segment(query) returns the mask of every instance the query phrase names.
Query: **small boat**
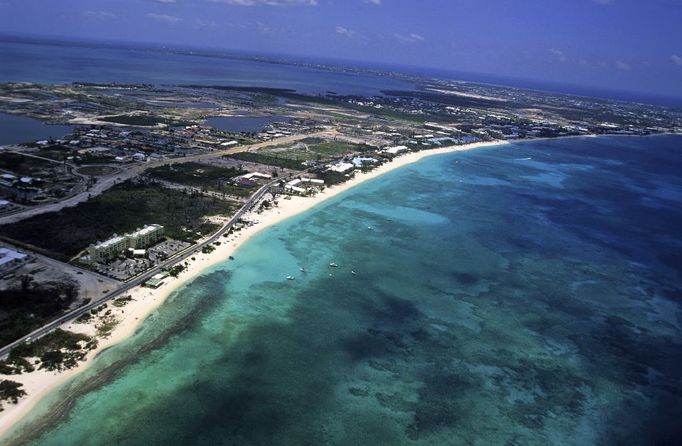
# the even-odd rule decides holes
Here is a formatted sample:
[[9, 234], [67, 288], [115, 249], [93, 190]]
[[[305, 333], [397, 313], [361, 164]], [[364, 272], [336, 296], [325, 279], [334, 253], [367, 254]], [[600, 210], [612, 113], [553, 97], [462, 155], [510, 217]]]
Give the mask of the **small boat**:
[[302, 266], [299, 270], [301, 271], [299, 272], [306, 272], [305, 268], [303, 267]]
[[356, 275], [357, 274], [353, 269], [351, 272], [352, 275]]
[[234, 257], [230, 255], [229, 258], [229, 260], [234, 260]]
[[367, 228], [368, 230], [372, 230], [375, 229], [371, 226], [368, 226]]
[[294, 280], [294, 277], [290, 275], [289, 274], [286, 278], [288, 279], [286, 280]]
[[334, 263], [336, 262], [331, 262], [329, 265], [329, 267], [338, 267], [338, 264]]

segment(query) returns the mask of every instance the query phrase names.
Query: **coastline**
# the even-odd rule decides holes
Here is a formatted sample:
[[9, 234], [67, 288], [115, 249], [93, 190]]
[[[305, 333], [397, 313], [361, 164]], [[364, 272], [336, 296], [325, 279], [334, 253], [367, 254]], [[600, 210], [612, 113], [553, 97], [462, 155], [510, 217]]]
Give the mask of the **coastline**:
[[[88, 368], [101, 352], [131, 337], [142, 322], [160, 306], [173, 292], [202, 274], [206, 269], [225, 261], [254, 235], [285, 220], [309, 210], [331, 198], [365, 182], [397, 169], [417, 162], [427, 157], [470, 150], [475, 148], [507, 145], [519, 141], [499, 141], [482, 142], [407, 153], [368, 172], [359, 172], [347, 182], [329, 187], [312, 197], [293, 196], [289, 199], [278, 199], [278, 207], [273, 207], [261, 213], [249, 212], [243, 217], [257, 223], [230, 235], [212, 252], [208, 254], [197, 253], [194, 260], [188, 260], [188, 267], [176, 278], [172, 278], [157, 289], [151, 289], [138, 286], [129, 293], [133, 300], [122, 308], [110, 307], [119, 322], [106, 338], [98, 340], [98, 346], [87, 354], [86, 359], [73, 368], [59, 372], [40, 370], [19, 375], [0, 375], [1, 379], [8, 379], [21, 383], [27, 395], [21, 398], [17, 404], [8, 404], [0, 414], [0, 438], [6, 437], [45, 397]], [[61, 328], [81, 333], [92, 334], [96, 332], [96, 320], [85, 323], [66, 322]]]

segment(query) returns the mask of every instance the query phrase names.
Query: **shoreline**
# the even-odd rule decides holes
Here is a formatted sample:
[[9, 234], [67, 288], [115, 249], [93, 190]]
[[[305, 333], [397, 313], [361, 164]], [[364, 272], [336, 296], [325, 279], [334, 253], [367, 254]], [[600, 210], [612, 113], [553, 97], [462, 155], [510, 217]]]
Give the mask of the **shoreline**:
[[[368, 172], [359, 172], [351, 179], [341, 184], [329, 187], [312, 197], [293, 196], [284, 200], [280, 195], [277, 207], [273, 207], [259, 214], [251, 211], [243, 217], [256, 223], [236, 232], [225, 238], [215, 250], [208, 254], [197, 253], [194, 260], [188, 260], [188, 267], [176, 278], [171, 278], [156, 290], [139, 286], [127, 293], [134, 299], [122, 308], [109, 306], [119, 322], [107, 337], [98, 339], [98, 346], [87, 354], [86, 359], [73, 368], [57, 372], [40, 370], [19, 375], [0, 375], [0, 379], [8, 379], [21, 383], [27, 395], [21, 398], [17, 404], [5, 404], [4, 410], [0, 414], [0, 438], [6, 438], [30, 413], [44, 398], [87, 369], [101, 352], [133, 336], [143, 321], [151, 314], [174, 292], [205, 272], [209, 268], [226, 261], [245, 243], [258, 233], [285, 220], [312, 209], [328, 200], [365, 182], [428, 157], [486, 147], [496, 147], [520, 142], [537, 141], [542, 139], [513, 141], [499, 140], [488, 142], [482, 142], [407, 153], [396, 157], [392, 160]], [[86, 323], [68, 322], [59, 327], [66, 330], [94, 335], [96, 330], [97, 317]]]

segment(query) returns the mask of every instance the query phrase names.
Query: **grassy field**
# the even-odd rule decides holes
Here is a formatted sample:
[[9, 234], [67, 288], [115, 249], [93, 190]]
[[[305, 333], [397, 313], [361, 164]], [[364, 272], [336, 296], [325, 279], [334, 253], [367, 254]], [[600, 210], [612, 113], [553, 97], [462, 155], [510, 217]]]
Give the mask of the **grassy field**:
[[256, 152], [246, 152], [235, 154], [230, 156], [235, 159], [296, 170], [303, 170], [305, 167], [302, 163], [306, 161], [327, 161], [344, 156], [352, 152], [364, 152], [376, 149], [364, 144], [354, 144], [341, 141], [330, 141], [317, 138], [307, 138], [292, 146], [287, 148], [283, 148], [263, 150]]
[[228, 156], [234, 159], [278, 167], [296, 170], [303, 170], [304, 168], [300, 160], [287, 158], [274, 153], [242, 152]]
[[38, 155], [58, 161], [62, 161], [73, 154], [75, 148], [56, 144], [51, 146], [41, 147]]
[[332, 141], [315, 138], [307, 138], [294, 145], [289, 148], [283, 149], [274, 149], [266, 150], [259, 152], [271, 156], [299, 161], [315, 160], [316, 161], [325, 161], [341, 157], [353, 152], [365, 152], [375, 149], [370, 146], [362, 144], [356, 144], [340, 141]]
[[98, 176], [109, 175], [118, 172], [120, 169], [110, 166], [103, 165], [105, 166], [84, 166], [77, 169], [77, 172], [83, 175]]
[[231, 215], [236, 209], [224, 201], [197, 193], [193, 194], [156, 185], [126, 181], [100, 195], [74, 207], [65, 208], [58, 212], [42, 214], [14, 224], [1, 226], [0, 231], [5, 237], [35, 246], [52, 256], [64, 260], [70, 259], [92, 243], [110, 238], [115, 233], [122, 234], [143, 226], [154, 223], [163, 225], [167, 236], [182, 240], [193, 241], [200, 237], [195, 233], [207, 234], [215, 230], [218, 225], [204, 222], [202, 217], [213, 215]]
[[186, 163], [164, 166], [148, 170], [147, 175], [151, 178], [194, 187], [204, 190], [213, 191], [241, 197], [249, 196], [252, 192], [251, 189], [236, 186], [229, 183], [229, 180], [246, 172], [233, 168], [226, 168], [197, 163], [190, 162]]
[[30, 157], [15, 153], [0, 153], [0, 169], [11, 171], [15, 174], [21, 176], [31, 176], [40, 171], [54, 167], [54, 164], [48, 161]]

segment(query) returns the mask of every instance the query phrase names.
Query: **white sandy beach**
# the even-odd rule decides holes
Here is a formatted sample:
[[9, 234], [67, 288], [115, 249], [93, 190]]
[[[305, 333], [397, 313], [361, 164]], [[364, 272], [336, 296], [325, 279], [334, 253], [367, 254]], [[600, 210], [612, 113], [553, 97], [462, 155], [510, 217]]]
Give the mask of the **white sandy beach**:
[[[484, 146], [505, 145], [506, 140], [447, 147], [405, 154], [367, 173], [357, 173], [355, 177], [345, 183], [327, 188], [322, 192], [313, 197], [302, 197], [294, 196], [289, 199], [278, 199], [278, 206], [258, 214], [252, 211], [244, 218], [258, 223], [245, 228], [220, 241], [221, 245], [209, 254], [197, 254], [177, 279], [169, 278], [166, 283], [157, 289], [138, 287], [129, 293], [134, 299], [122, 308], [110, 307], [120, 321], [106, 339], [100, 339], [97, 348], [88, 354], [87, 359], [74, 368], [60, 372], [51, 372], [40, 370], [20, 375], [0, 375], [0, 379], [7, 379], [22, 383], [27, 395], [15, 405], [4, 403], [4, 411], [0, 412], [0, 436], [3, 436], [24, 417], [48, 394], [89, 367], [99, 352], [130, 337], [136, 330], [140, 323], [158, 307], [175, 290], [199, 275], [208, 268], [226, 260], [244, 243], [257, 233], [286, 219], [310, 209], [326, 200], [366, 181], [429, 156], [468, 150]], [[96, 332], [95, 321], [85, 323], [66, 323], [61, 327], [67, 330], [92, 334]]]

